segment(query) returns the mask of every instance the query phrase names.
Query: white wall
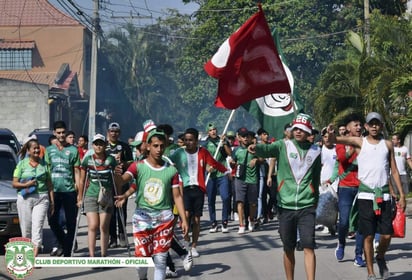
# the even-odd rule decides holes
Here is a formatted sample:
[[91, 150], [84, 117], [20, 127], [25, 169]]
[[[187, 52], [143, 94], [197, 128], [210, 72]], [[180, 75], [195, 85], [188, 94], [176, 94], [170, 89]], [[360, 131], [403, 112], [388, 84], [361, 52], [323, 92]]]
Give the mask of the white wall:
[[8, 128], [14, 132], [19, 141], [23, 141], [33, 129], [41, 127], [49, 127], [49, 116], [48, 93], [48, 85], [29, 83], [4, 79], [0, 79], [0, 127]]

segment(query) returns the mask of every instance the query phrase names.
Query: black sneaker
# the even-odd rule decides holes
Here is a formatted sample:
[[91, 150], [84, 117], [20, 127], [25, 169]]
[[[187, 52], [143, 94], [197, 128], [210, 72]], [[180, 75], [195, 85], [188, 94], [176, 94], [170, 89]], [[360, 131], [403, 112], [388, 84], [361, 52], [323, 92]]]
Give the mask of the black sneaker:
[[53, 247], [50, 253], [50, 256], [56, 256], [57, 254], [57, 252], [59, 248], [57, 247]]
[[114, 248], [118, 247], [117, 242], [115, 240], [111, 240], [108, 247], [110, 248]]
[[228, 223], [229, 222], [225, 221], [222, 223], [222, 233], [228, 233], [229, 232]]
[[216, 233], [218, 230], [217, 223], [215, 222], [213, 222], [209, 231], [211, 233]]
[[386, 262], [384, 258], [380, 259], [381, 258], [376, 257], [376, 261], [379, 268], [379, 272], [382, 279], [388, 279], [390, 275], [389, 272], [388, 268], [386, 264]]
[[128, 243], [127, 244], [127, 240], [124, 234], [119, 234], [119, 246], [123, 248], [127, 247]]

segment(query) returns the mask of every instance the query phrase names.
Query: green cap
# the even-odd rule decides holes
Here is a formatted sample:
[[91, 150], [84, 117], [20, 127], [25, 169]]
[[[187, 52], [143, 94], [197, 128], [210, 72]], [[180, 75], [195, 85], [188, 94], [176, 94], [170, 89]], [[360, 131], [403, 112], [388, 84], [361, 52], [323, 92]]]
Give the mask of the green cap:
[[228, 137], [235, 137], [235, 132], [233, 131], [228, 131], [226, 135]]
[[208, 123], [206, 127], [206, 131], [208, 131], [212, 129], [215, 129], [217, 127], [212, 123]]
[[162, 131], [160, 131], [156, 129], [152, 129], [149, 134], [147, 138], [147, 143], [149, 143], [151, 138], [154, 136], [164, 136], [162, 137], [166, 139], [166, 136], [164, 132]]

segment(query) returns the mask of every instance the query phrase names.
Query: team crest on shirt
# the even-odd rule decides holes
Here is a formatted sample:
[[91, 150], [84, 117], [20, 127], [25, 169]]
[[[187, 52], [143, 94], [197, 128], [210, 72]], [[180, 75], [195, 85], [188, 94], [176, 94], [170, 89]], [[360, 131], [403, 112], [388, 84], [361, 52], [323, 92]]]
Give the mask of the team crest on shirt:
[[289, 152], [289, 157], [293, 159], [297, 159], [298, 158], [298, 154], [293, 152], [291, 152], [290, 154]]
[[155, 205], [158, 204], [163, 196], [163, 190], [164, 192], [163, 184], [162, 180], [155, 178], [150, 178], [150, 179], [146, 181], [146, 183], [144, 187], [144, 198], [147, 203], [151, 205]]
[[313, 158], [311, 156], [307, 156], [306, 159], [307, 163], [311, 165], [313, 162]]
[[69, 156], [70, 155], [70, 151], [68, 150], [66, 150], [65, 153], [66, 156]]

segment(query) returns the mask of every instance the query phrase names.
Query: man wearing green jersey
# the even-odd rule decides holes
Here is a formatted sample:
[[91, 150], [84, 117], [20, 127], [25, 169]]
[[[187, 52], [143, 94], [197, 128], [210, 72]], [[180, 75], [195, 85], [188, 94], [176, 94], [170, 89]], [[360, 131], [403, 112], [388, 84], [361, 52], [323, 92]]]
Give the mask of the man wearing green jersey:
[[278, 187], [278, 192], [277, 197], [279, 213], [279, 231], [284, 249], [284, 266], [286, 275], [286, 279], [290, 280], [294, 279], [295, 256], [294, 252], [297, 242], [297, 230], [300, 234], [300, 243], [304, 250], [304, 262], [306, 274], [306, 278], [311, 280], [315, 279], [316, 259], [314, 251], [315, 243], [315, 226], [316, 206], [318, 202], [321, 165], [320, 146], [311, 144], [307, 139], [312, 133], [312, 121], [310, 116], [305, 114], [298, 114], [293, 122], [292, 129], [293, 139], [289, 140], [279, 140], [269, 145], [265, 144], [251, 145], [248, 148], [250, 152], [262, 157], [273, 157], [277, 158], [278, 164], [278, 171], [277, 175]]
[[[57, 239], [65, 257], [70, 257], [75, 232], [77, 212], [77, 197], [76, 188], [79, 184], [79, 169], [80, 163], [78, 151], [76, 147], [65, 142], [66, 125], [64, 121], [55, 121], [53, 128], [53, 132], [59, 142], [55, 145], [51, 145], [46, 148], [45, 161], [49, 166], [51, 174], [51, 178], [54, 189], [55, 203], [54, 211], [49, 220], [50, 227]], [[65, 213], [67, 234], [59, 223], [60, 208], [63, 208]]]

